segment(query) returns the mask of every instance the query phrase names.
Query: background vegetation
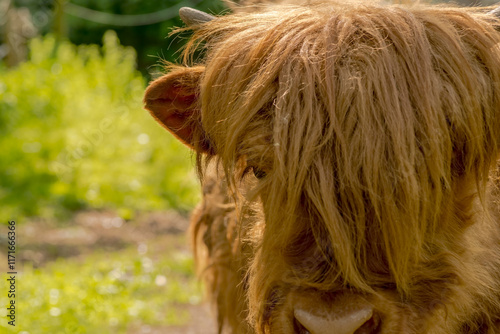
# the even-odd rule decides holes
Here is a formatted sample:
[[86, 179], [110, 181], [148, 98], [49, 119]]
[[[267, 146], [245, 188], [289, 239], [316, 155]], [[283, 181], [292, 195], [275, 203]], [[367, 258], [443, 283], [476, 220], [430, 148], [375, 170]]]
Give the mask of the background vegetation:
[[[43, 34], [50, 32], [63, 36], [75, 44], [94, 44], [101, 45], [103, 33], [107, 30], [113, 29], [123, 45], [134, 47], [138, 54], [137, 67], [145, 76], [158, 61], [158, 57], [172, 60], [184, 42], [186, 35], [169, 36], [173, 28], [184, 26], [178, 15], [178, 9], [183, 6], [193, 7], [214, 14], [218, 14], [227, 10], [221, 0], [79, 0], [12, 0], [16, 7], [22, 7], [29, 8], [34, 18], [34, 23], [38, 23], [39, 32]], [[95, 10], [95, 12], [87, 13], [83, 9]], [[146, 14], [156, 14], [152, 16], [142, 16]]]
[[81, 45], [77, 47], [67, 42], [57, 43], [51, 35], [31, 40], [30, 59], [13, 70], [0, 69], [0, 148], [0, 180], [0, 200], [4, 217], [18, 218], [29, 216], [56, 217], [68, 210], [105, 207], [118, 209], [127, 218], [131, 218], [128, 209], [151, 210], [170, 207], [187, 210], [195, 203], [199, 187], [191, 168], [190, 152], [162, 130], [142, 108], [142, 96], [146, 82], [135, 68], [135, 53], [133, 49], [120, 46], [115, 33], [110, 31], [105, 34], [103, 47]]
[[[34, 0], [12, 0], [8, 8], [3, 0], [0, 4], [0, 210], [0, 277], [0, 333], [44, 334], [49, 333], [155, 333], [184, 332], [183, 327], [191, 325], [201, 299], [201, 288], [193, 272], [193, 261], [184, 236], [188, 214], [199, 199], [200, 188], [193, 167], [192, 152], [169, 135], [142, 109], [142, 95], [159, 56], [171, 60], [183, 41], [181, 37], [165, 39], [173, 26], [181, 26], [176, 9], [171, 18], [155, 24], [132, 27], [122, 27], [93, 22], [68, 14], [56, 1]], [[94, 1], [72, 0], [71, 4], [115, 15], [136, 15], [153, 12], [178, 5], [175, 1], [160, 0]], [[17, 221], [16, 269], [17, 273], [17, 318], [15, 327], [8, 325], [6, 315], [8, 302], [6, 222], [12, 219]], [[30, 21], [16, 22], [20, 16], [8, 17], [14, 11]], [[169, 217], [168, 210], [174, 210], [181, 215]], [[82, 212], [88, 216], [82, 220], [78, 218]], [[122, 16], [134, 22], [137, 17]], [[142, 218], [147, 212], [159, 213]], [[208, 0], [199, 6], [211, 6]], [[219, 2], [212, 8], [222, 8]]]

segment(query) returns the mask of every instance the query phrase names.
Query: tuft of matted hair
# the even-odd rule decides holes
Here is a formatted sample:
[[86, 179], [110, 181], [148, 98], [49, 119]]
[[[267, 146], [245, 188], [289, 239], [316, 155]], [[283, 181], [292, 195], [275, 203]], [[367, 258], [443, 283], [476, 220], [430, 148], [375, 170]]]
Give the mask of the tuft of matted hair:
[[[253, 241], [249, 238], [249, 234], [255, 220], [255, 215], [252, 210], [244, 205], [237, 208], [235, 201], [228, 191], [227, 184], [224, 180], [223, 171], [214, 164], [209, 164], [204, 170], [202, 202], [195, 209], [192, 213], [189, 232], [199, 274], [204, 280], [207, 291], [216, 308], [219, 334], [223, 332], [225, 328], [231, 328], [234, 333], [251, 333], [251, 328], [246, 321], [247, 313], [246, 292], [248, 288], [246, 278], [250, 260], [253, 256]], [[240, 201], [241, 205], [247, 201]]]
[[[243, 276], [249, 320], [257, 332], [288, 333], [297, 329], [279, 317], [288, 311], [291, 295], [311, 291], [320, 300], [332, 291], [355, 291], [368, 297], [390, 321], [384, 321], [383, 333], [472, 333], [500, 327], [500, 231], [494, 181], [489, 175], [498, 157], [500, 133], [500, 37], [497, 19], [476, 8], [450, 8], [325, 2], [306, 6], [273, 6], [258, 13], [234, 13], [197, 26], [185, 52], [187, 63], [201, 44], [207, 50], [200, 67], [199, 85], [192, 94], [198, 97], [188, 142], [200, 153], [199, 170], [206, 168], [202, 157], [215, 157], [224, 170], [231, 191], [257, 206], [263, 217], [262, 222], [245, 225], [243, 235], [251, 235], [251, 255], [236, 255], [249, 274]], [[253, 188], [242, 197], [237, 194], [247, 182]], [[186, 70], [178, 67], [170, 75]]]

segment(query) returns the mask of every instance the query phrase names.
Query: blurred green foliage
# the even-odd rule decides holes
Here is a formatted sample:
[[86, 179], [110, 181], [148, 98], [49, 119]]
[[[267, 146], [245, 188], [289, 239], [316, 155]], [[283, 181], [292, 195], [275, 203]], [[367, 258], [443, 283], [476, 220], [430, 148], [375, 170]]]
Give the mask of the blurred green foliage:
[[[176, 53], [186, 41], [179, 35], [168, 37], [173, 28], [184, 26], [175, 9], [172, 17], [160, 23], [150, 25], [131, 27], [111, 26], [117, 33], [123, 44], [133, 46], [139, 54], [138, 68], [143, 71], [156, 63], [159, 56], [172, 61], [177, 57]], [[225, 8], [221, 0], [125, 0], [71, 0], [71, 2], [87, 8], [114, 14], [133, 15], [152, 13], [171, 7], [182, 2], [184, 6], [190, 6], [205, 11], [218, 14], [222, 12]], [[69, 37], [72, 42], [77, 44], [84, 43], [97, 43], [104, 30], [111, 27], [67, 15], [67, 20], [69, 31]]]
[[[174, 27], [180, 27], [184, 26], [178, 15], [177, 8], [182, 5], [192, 7], [214, 14], [219, 14], [228, 9], [221, 0], [64, 0], [74, 4], [89, 9], [110, 14], [132, 16], [155, 13], [161, 11], [171, 9], [171, 15], [165, 15], [165, 19], [161, 22], [147, 25], [129, 26], [109, 25], [95, 22], [68, 14], [64, 15], [64, 24], [66, 37], [74, 44], [100, 44], [104, 32], [109, 29], [113, 29], [117, 34], [123, 45], [134, 46], [138, 54], [138, 69], [144, 74], [158, 62], [158, 56], [172, 61], [177, 57], [176, 53], [181, 48], [185, 41], [184, 35], [169, 36]], [[14, 0], [13, 4], [17, 7], [28, 7], [33, 16], [35, 24], [42, 34], [54, 31], [54, 14], [60, 0]]]
[[13, 69], [0, 68], [0, 200], [3, 216], [19, 219], [26, 216], [58, 217], [73, 210], [85, 208], [115, 208], [126, 219], [130, 218], [134, 210], [149, 210], [171, 208], [189, 210], [198, 199], [199, 187], [192, 165], [191, 152], [165, 132], [142, 108], [142, 97], [145, 87], [145, 80], [135, 68], [136, 54], [132, 48], [121, 46], [115, 33], [110, 31], [104, 35], [102, 48], [95, 45], [82, 45], [77, 47], [68, 42], [59, 43], [50, 35], [32, 40], [30, 47], [30, 60]]
[[[0, 333], [23, 333], [38, 334], [55, 333], [59, 334], [70, 333], [139, 333], [142, 326], [161, 327], [172, 325], [181, 325], [189, 321], [188, 306], [201, 302], [201, 287], [194, 276], [192, 257], [171, 247], [159, 260], [139, 254], [135, 248], [113, 253], [93, 253], [83, 260], [61, 259], [40, 269], [25, 267], [22, 275], [18, 276], [18, 293], [16, 300], [18, 319], [15, 327], [8, 325], [6, 321], [0, 321]], [[9, 301], [6, 295], [1, 295], [0, 305], [8, 305]], [[7, 311], [3, 306], [0, 312], [2, 319], [6, 319]]]

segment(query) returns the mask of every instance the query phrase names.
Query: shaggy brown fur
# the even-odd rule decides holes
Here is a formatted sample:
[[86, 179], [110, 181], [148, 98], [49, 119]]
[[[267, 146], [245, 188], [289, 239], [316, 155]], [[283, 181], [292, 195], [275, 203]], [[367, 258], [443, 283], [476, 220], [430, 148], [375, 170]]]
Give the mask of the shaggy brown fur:
[[[244, 216], [238, 213], [233, 197], [229, 196], [227, 185], [223, 178], [222, 171], [211, 165], [205, 173], [203, 181], [203, 200], [193, 212], [191, 220], [190, 231], [194, 253], [200, 275], [204, 280], [209, 294], [216, 307], [219, 332], [222, 333], [225, 326], [232, 328], [234, 333], [251, 333], [250, 327], [246, 321], [247, 313], [246, 299], [247, 283], [245, 278], [252, 255], [252, 250], [250, 242], [241, 236], [251, 227], [249, 213]], [[237, 222], [246, 222], [241, 225]]]
[[[188, 59], [201, 41], [208, 51], [201, 67], [191, 68], [171, 67], [171, 72], [151, 85], [146, 95], [147, 108], [169, 130], [200, 152], [198, 164], [203, 176], [203, 156], [215, 159], [222, 167], [235, 200], [230, 200], [223, 188], [215, 201], [231, 206], [236, 201], [246, 217], [238, 224], [237, 213], [200, 209], [195, 217], [195, 239], [203, 235], [208, 251], [210, 286], [218, 300], [221, 324], [224, 318], [236, 333], [251, 330], [240, 322], [248, 308], [248, 322], [257, 333], [289, 333], [306, 331], [297, 320], [297, 309], [316, 309], [318, 314], [337, 312], [334, 305], [371, 304], [375, 313], [363, 329], [367, 333], [500, 333], [500, 235], [497, 174], [491, 171], [498, 157], [500, 134], [500, 58], [498, 21], [476, 9], [454, 9], [419, 6], [411, 7], [327, 3], [300, 7], [275, 7], [258, 14], [232, 14], [198, 26], [186, 54]], [[213, 200], [205, 196], [205, 206]]]

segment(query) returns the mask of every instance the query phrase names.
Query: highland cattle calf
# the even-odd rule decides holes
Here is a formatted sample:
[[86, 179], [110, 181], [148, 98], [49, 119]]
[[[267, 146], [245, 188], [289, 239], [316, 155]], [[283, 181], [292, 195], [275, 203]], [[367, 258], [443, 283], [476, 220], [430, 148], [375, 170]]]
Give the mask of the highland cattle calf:
[[[145, 95], [145, 106], [164, 127], [197, 152], [199, 172], [205, 189], [204, 202], [193, 215], [193, 233], [206, 264], [208, 286], [218, 307], [220, 329], [240, 333], [384, 334], [393, 333], [438, 333], [443, 334], [500, 333], [500, 196], [497, 163], [500, 145], [500, 20], [485, 9], [324, 2], [305, 6], [269, 6], [256, 13], [239, 13], [216, 17], [184, 8], [180, 15], [195, 31], [185, 51], [185, 66], [169, 65], [167, 74], [151, 83]], [[186, 65], [201, 47], [204, 51], [202, 60], [195, 67]]]

